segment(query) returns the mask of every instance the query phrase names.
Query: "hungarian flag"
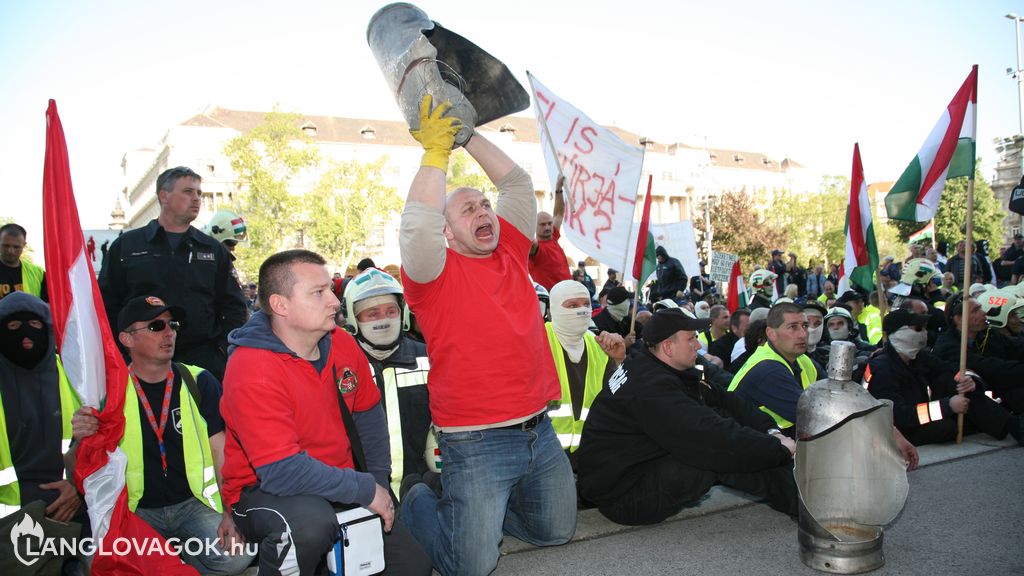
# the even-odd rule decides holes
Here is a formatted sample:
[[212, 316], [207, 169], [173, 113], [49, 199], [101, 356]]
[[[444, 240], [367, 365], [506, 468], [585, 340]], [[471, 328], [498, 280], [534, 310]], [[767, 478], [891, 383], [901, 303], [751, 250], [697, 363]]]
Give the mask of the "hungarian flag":
[[871, 208], [859, 150], [859, 144], [855, 144], [854, 150], [850, 191], [846, 222], [846, 242], [845, 255], [838, 290], [841, 295], [854, 284], [866, 291], [871, 291], [875, 288], [874, 275], [879, 263], [879, 259], [872, 220]]
[[650, 214], [653, 178], [650, 174], [649, 179], [636, 246], [632, 270], [632, 276], [637, 282], [637, 291], [643, 286], [643, 282], [654, 272], [657, 266], [655, 240], [650, 231]]
[[926, 226], [908, 236], [908, 244], [914, 244], [926, 240], [934, 240], [934, 220], [931, 220]]
[[69, 379], [85, 406], [104, 406], [98, 432], [78, 444], [75, 481], [87, 504], [95, 542], [105, 554], [94, 554], [92, 565], [93, 574], [136, 575], [197, 574], [174, 555], [154, 554], [143, 557], [134, 553], [135, 546], [125, 555], [116, 554], [124, 547], [112, 545], [119, 538], [141, 541], [145, 547], [165, 542], [155, 530], [128, 510], [125, 483], [126, 455], [117, 447], [124, 430], [123, 407], [128, 380], [128, 371], [113, 338], [90, 260], [86, 255], [84, 239], [71, 182], [67, 146], [55, 102], [50, 100], [46, 115], [47, 125], [43, 188], [44, 248], [49, 296], [57, 347]]
[[739, 260], [736, 260], [733, 264], [728, 283], [728, 296], [727, 305], [730, 313], [734, 313], [736, 310], [747, 307], [747, 291]]
[[886, 196], [885, 203], [888, 217], [892, 219], [919, 222], [931, 220], [935, 215], [946, 179], [965, 176], [973, 179], [975, 163], [977, 82], [978, 68], [976, 64], [967, 78], [931, 132], [915, 158], [910, 164]]

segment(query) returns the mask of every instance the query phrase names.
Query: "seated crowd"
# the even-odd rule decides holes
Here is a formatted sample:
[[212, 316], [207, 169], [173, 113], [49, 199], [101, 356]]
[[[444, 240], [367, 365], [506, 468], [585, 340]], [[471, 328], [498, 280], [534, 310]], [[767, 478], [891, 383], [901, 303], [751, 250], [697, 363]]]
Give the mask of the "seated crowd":
[[[557, 244], [563, 211], [559, 182], [554, 216], [538, 212], [530, 176], [479, 133], [463, 145], [499, 190], [496, 206], [479, 191], [461, 187], [446, 195], [448, 157], [460, 125], [426, 97], [416, 137], [425, 150], [401, 219], [402, 269], [397, 278], [368, 262], [353, 278], [331, 278], [325, 259], [312, 251], [291, 250], [272, 255], [260, 267], [258, 282], [225, 288], [226, 270], [217, 270], [219, 290], [230, 292], [230, 310], [245, 312], [233, 326], [215, 329], [229, 314], [180, 305], [172, 277], [142, 293], [107, 277], [100, 285], [121, 299], [110, 326], [130, 368], [123, 411], [128, 508], [165, 538], [217, 538], [216, 552], [182, 553], [182, 560], [203, 574], [237, 574], [256, 564], [260, 574], [317, 574], [339, 536], [337, 512], [359, 505], [381, 517], [388, 574], [488, 574], [496, 567], [503, 534], [540, 546], [562, 544], [574, 536], [577, 509], [593, 508], [612, 521], [633, 526], [661, 522], [721, 484], [748, 493], [791, 517], [799, 512], [794, 474], [796, 404], [805, 388], [824, 378], [832, 341], [850, 342], [856, 351], [855, 379], [877, 398], [892, 401], [897, 441], [911, 470], [917, 463], [916, 445], [955, 440], [959, 414], [967, 431], [1021, 440], [1024, 405], [1024, 282], [1019, 283], [1020, 237], [992, 264], [979, 249], [975, 276], [965, 285], [962, 247], [947, 260], [916, 245], [902, 267], [887, 257], [880, 268], [881, 292], [837, 291], [840, 279], [783, 260], [781, 250], [750, 276], [751, 306], [730, 311], [704, 274], [690, 281], [678, 261], [659, 246], [657, 275], [645, 297], [628, 292], [613, 272], [599, 292], [583, 261], [574, 272]], [[56, 353], [50, 307], [37, 296], [16, 290], [0, 301], [0, 541], [6, 542], [18, 510], [42, 523], [46, 534], [90, 535], [82, 498], [68, 477], [79, 441], [100, 431], [99, 406], [82, 406]], [[182, 218], [174, 219], [174, 193], [193, 194], [201, 179], [189, 170], [177, 183], [157, 183], [162, 213], [146, 236], [124, 241], [155, 241], [196, 251], [211, 270], [228, 254]], [[185, 338], [189, 324], [208, 323], [207, 343]], [[958, 370], [960, 335], [968, 335], [967, 371]]]

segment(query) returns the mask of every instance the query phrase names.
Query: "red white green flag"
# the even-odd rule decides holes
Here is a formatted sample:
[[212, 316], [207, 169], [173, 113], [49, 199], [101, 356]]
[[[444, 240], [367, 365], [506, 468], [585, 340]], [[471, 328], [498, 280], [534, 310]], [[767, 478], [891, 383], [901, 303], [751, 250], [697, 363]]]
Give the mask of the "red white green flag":
[[932, 219], [937, 210], [942, 190], [947, 179], [964, 176], [973, 177], [975, 165], [977, 85], [978, 68], [976, 64], [932, 130], [916, 156], [886, 196], [885, 203], [888, 217], [897, 220], [924, 222]]
[[632, 268], [630, 271], [633, 278], [637, 283], [637, 292], [655, 270], [657, 266], [655, 240], [650, 231], [650, 214], [653, 178], [650, 174], [636, 245]]
[[911, 234], [908, 238], [908, 244], [914, 244], [926, 240], [934, 240], [934, 220], [930, 220], [928, 224], [919, 230]]
[[746, 286], [738, 258], [733, 264], [728, 284], [727, 306], [731, 314], [741, 308], [746, 308], [748, 303]]
[[859, 144], [855, 144], [853, 158], [850, 195], [846, 221], [846, 250], [838, 289], [840, 294], [851, 288], [851, 284], [858, 286], [867, 292], [875, 288], [874, 274], [878, 267], [879, 260], [872, 219], [871, 208], [859, 150]]

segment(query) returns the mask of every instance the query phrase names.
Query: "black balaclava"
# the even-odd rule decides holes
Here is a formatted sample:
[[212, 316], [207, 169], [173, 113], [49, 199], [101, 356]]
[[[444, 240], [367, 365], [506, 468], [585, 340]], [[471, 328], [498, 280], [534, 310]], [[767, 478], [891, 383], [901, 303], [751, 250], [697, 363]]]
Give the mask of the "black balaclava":
[[[48, 329], [42, 317], [29, 311], [20, 311], [11, 314], [0, 320], [0, 353], [13, 363], [27, 370], [34, 369], [48, 352], [49, 344]], [[8, 324], [14, 320], [21, 320], [21, 326], [16, 330], [8, 330]], [[37, 329], [29, 325], [30, 319], [43, 322], [42, 329]], [[23, 342], [26, 338], [32, 342], [32, 349], [25, 349]]]

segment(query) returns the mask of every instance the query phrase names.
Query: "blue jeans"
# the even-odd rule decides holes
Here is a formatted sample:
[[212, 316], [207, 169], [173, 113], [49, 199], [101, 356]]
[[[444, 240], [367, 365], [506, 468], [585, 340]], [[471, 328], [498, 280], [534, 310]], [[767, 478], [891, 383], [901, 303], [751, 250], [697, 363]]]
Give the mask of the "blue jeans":
[[444, 463], [442, 470], [443, 493], [440, 499], [423, 483], [411, 488], [402, 503], [400, 517], [427, 552], [431, 554], [435, 569], [445, 575], [485, 575], [493, 571], [497, 564], [503, 532], [529, 543], [540, 546], [563, 544], [573, 537], [576, 526], [576, 490], [570, 465], [548, 419], [544, 418], [533, 430], [492, 429], [476, 431], [438, 434], [438, 441]]
[[[212, 541], [217, 538], [217, 530], [223, 516], [194, 498], [189, 498], [179, 504], [158, 508], [137, 508], [135, 513], [152, 527], [166, 539], [177, 538], [182, 549], [181, 559], [203, 574], [231, 575], [243, 572], [252, 562], [254, 555], [243, 552], [229, 556], [218, 546], [220, 553], [205, 554], [205, 545], [207, 540]], [[202, 540], [204, 552], [197, 555], [189, 555], [185, 549], [200, 550], [197, 544], [188, 545], [185, 541], [191, 538]]]

